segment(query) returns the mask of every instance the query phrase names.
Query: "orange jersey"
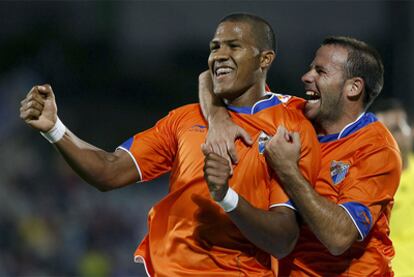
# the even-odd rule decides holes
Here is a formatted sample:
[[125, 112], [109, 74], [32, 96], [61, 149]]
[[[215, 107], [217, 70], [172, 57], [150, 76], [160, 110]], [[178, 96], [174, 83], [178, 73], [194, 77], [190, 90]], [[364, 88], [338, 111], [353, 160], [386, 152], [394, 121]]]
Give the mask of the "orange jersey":
[[[152, 128], [136, 135], [119, 147], [131, 154], [144, 181], [153, 179], [170, 171], [169, 194], [150, 210], [148, 220], [148, 233], [135, 252], [135, 261], [144, 263], [150, 276], [273, 276], [270, 263], [270, 255], [259, 249], [245, 238], [222, 209], [212, 200], [203, 176], [204, 157], [200, 145], [205, 142], [207, 130], [199, 105], [191, 104], [172, 111]], [[279, 124], [283, 124], [289, 129], [299, 131], [303, 142], [300, 165], [303, 173], [310, 181], [315, 180], [319, 171], [319, 146], [311, 124], [306, 120], [300, 111], [287, 109], [273, 93], [268, 99], [259, 101], [252, 107], [237, 108], [229, 106], [232, 119], [249, 133], [254, 141], [254, 145], [249, 147], [240, 141], [235, 142], [240, 162], [235, 166], [233, 175], [228, 184], [255, 207], [265, 210], [278, 206], [292, 207], [288, 198], [269, 170], [263, 154], [265, 144], [268, 138], [275, 133]]]
[[393, 276], [390, 263], [394, 253], [392, 243], [389, 238], [389, 223], [390, 213], [393, 203], [393, 197], [398, 187], [401, 171], [401, 161], [398, 147], [392, 136], [382, 123], [378, 122], [373, 114], [369, 113], [362, 115], [358, 120], [346, 126], [341, 133], [319, 137], [322, 157], [321, 171], [314, 189], [321, 195], [345, 209], [358, 230], [360, 238], [346, 252], [339, 256], [334, 256], [330, 254], [324, 245], [320, 243], [307, 226], [302, 227], [300, 238], [294, 251], [286, 258], [280, 262], [280, 271], [282, 276]]

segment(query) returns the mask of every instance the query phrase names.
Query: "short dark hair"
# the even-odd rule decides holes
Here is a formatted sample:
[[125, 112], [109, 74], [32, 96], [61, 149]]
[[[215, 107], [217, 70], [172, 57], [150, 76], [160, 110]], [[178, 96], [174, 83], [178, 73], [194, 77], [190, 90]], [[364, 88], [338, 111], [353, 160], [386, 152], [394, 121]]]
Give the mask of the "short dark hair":
[[384, 80], [383, 77], [384, 73], [384, 69], [381, 57], [376, 50], [365, 42], [350, 37], [336, 36], [328, 37], [323, 41], [322, 45], [338, 45], [344, 47], [348, 52], [348, 56], [345, 68], [346, 76], [347, 78], [360, 77], [364, 79], [365, 85], [365, 93], [363, 101], [364, 107], [367, 108], [371, 105], [374, 100], [380, 93], [382, 89]]
[[229, 15], [228, 15], [221, 19], [219, 23], [220, 24], [224, 22], [244, 22], [250, 24], [252, 28], [253, 34], [256, 38], [257, 45], [261, 51], [264, 50], [272, 50], [276, 52], [277, 48], [275, 34], [270, 24], [264, 19], [258, 16], [252, 14], [244, 13], [234, 13]]

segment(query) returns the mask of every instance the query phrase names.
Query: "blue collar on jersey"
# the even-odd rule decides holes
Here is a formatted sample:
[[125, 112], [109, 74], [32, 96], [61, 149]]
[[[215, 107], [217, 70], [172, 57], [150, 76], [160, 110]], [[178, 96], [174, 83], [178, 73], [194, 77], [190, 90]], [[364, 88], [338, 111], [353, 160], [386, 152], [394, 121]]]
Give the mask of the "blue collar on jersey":
[[350, 123], [344, 127], [340, 133], [327, 135], [323, 136], [318, 136], [318, 139], [320, 143], [330, 142], [336, 140], [343, 138], [351, 134], [355, 133], [355, 132], [371, 123], [376, 122], [377, 120], [376, 116], [372, 113], [362, 113], [355, 121]]
[[237, 113], [248, 114], [254, 114], [260, 111], [270, 107], [275, 106], [281, 103], [281, 102], [276, 95], [272, 93], [268, 93], [267, 95], [271, 96], [268, 98], [257, 101], [252, 107], [239, 107], [228, 105], [227, 108], [232, 111]]

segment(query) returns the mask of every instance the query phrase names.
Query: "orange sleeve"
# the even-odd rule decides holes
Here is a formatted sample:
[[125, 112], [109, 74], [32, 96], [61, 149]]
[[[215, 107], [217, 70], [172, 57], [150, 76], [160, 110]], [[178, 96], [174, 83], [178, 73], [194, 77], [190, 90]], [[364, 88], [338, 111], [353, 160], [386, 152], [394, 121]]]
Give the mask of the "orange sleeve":
[[157, 122], [155, 126], [145, 131], [138, 133], [123, 143], [117, 148], [128, 152], [133, 159], [141, 177], [141, 181], [146, 181], [151, 180], [171, 170], [177, 149], [176, 126], [177, 126], [175, 116], [176, 111], [171, 111], [167, 116]]
[[359, 153], [355, 160], [349, 168], [349, 172], [341, 192], [338, 203], [344, 208], [351, 217], [360, 234], [360, 240], [363, 240], [386, 207], [392, 199], [398, 187], [401, 171], [401, 161], [399, 153], [396, 150], [389, 147], [382, 147], [364, 151], [363, 153]]
[[273, 176], [269, 185], [269, 189], [270, 193], [269, 200], [270, 202], [269, 209], [272, 208], [279, 206], [283, 206], [288, 207], [294, 210], [296, 210], [294, 206], [292, 200], [291, 202], [289, 198], [281, 186], [276, 180], [274, 174], [271, 175]]
[[321, 162], [321, 154], [320, 145], [316, 134], [314, 129], [312, 125], [309, 121], [304, 119], [300, 122], [299, 127], [299, 131], [301, 142], [301, 153], [299, 163], [299, 167], [304, 178], [314, 187], [316, 181], [319, 174]]

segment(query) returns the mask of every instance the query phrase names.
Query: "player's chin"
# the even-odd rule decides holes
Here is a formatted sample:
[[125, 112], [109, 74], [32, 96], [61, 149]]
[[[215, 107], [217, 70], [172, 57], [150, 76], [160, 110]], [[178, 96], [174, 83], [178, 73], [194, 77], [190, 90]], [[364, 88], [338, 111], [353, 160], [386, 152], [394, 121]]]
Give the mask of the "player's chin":
[[304, 113], [306, 117], [310, 120], [312, 120], [316, 119], [317, 116], [319, 111], [320, 106], [315, 104], [307, 103], [306, 104], [304, 109]]
[[235, 91], [234, 87], [230, 84], [220, 84], [214, 87], [214, 93], [219, 97], [225, 99], [231, 99]]

